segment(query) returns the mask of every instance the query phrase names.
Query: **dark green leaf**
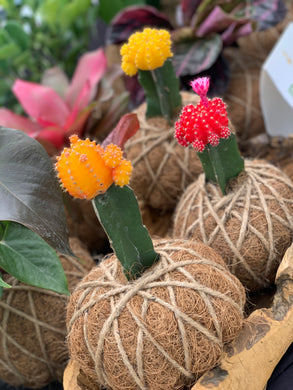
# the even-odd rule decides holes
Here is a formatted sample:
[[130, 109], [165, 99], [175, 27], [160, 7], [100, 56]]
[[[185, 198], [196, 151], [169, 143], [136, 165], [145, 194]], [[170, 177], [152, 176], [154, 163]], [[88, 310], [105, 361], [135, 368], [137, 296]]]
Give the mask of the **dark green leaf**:
[[180, 42], [176, 43], [173, 47], [174, 56], [172, 58], [173, 65], [178, 76], [195, 75], [205, 70], [210, 68], [216, 61], [220, 54], [222, 50], [223, 44], [220, 35], [215, 34], [211, 36], [203, 38], [198, 38], [194, 40], [189, 40], [184, 42]]
[[5, 24], [4, 30], [5, 29], [9, 36], [14, 42], [17, 45], [23, 50], [25, 50], [29, 48], [30, 42], [30, 38], [25, 32], [21, 26], [21, 25], [16, 22], [12, 21], [10, 21]]
[[62, 26], [69, 28], [78, 16], [83, 15], [85, 14], [89, 7], [92, 1], [88, 0], [72, 0], [72, 1], [65, 5], [62, 9], [60, 15], [60, 21], [63, 21], [59, 24]]
[[12, 222], [3, 221], [1, 224], [4, 228], [0, 243], [0, 267], [20, 281], [30, 285], [54, 291], [60, 293], [69, 295], [65, 273], [58, 257], [55, 251], [43, 240], [34, 232], [19, 224]]
[[8, 34], [4, 29], [0, 29], [0, 47], [5, 44], [9, 43], [10, 39]]
[[148, 5], [156, 8], [160, 8], [161, 3], [160, 0], [147, 0], [145, 1], [146, 5]]
[[56, 17], [58, 18], [60, 11], [65, 4], [64, 0], [46, 0], [41, 3], [39, 9], [38, 7], [38, 12], [44, 22], [49, 24], [50, 26], [54, 26], [56, 23]]
[[45, 150], [37, 141], [28, 136], [22, 131], [0, 127], [0, 220], [5, 220], [17, 222], [29, 228], [39, 235], [50, 245], [60, 252], [72, 254], [68, 242], [66, 220], [61, 190], [54, 171], [52, 162]]
[[31, 59], [31, 52], [28, 50], [24, 51], [23, 51], [16, 56], [13, 60], [12, 64], [17, 67], [24, 66], [29, 64]]
[[109, 4], [109, 0], [100, 0], [99, 3], [99, 15], [106, 23], [110, 23], [110, 22], [116, 14], [122, 10], [126, 7], [134, 5], [144, 5], [146, 1], [142, 0], [111, 0], [111, 5]]
[[126, 186], [120, 187], [113, 184], [105, 194], [99, 195], [92, 201], [97, 216], [105, 231], [108, 236], [111, 245], [117, 257], [121, 263], [125, 273], [128, 279], [134, 279], [140, 276], [145, 269], [151, 266], [158, 260], [159, 256], [154, 250], [152, 241], [147, 230], [143, 224], [137, 201], [132, 189]]
[[163, 116], [166, 120], [170, 122], [174, 115], [178, 114], [178, 110], [181, 106], [181, 96], [179, 92], [179, 81], [175, 74], [171, 60], [166, 60], [163, 66], [155, 69], [152, 71], [145, 71], [139, 70], [139, 81], [144, 89], [147, 106], [146, 117], [148, 118], [158, 116]]
[[14, 42], [10, 42], [0, 47], [0, 60], [4, 60], [11, 59], [17, 55], [21, 52], [21, 50]]
[[203, 152], [199, 152], [198, 155], [203, 163], [203, 167], [205, 172], [206, 180], [218, 183], [224, 196], [226, 193], [226, 188], [229, 181], [233, 178], [237, 177], [244, 169], [244, 161], [239, 152], [236, 139], [235, 134], [231, 134], [230, 137], [226, 139], [222, 138], [217, 146], [212, 146], [208, 144]]

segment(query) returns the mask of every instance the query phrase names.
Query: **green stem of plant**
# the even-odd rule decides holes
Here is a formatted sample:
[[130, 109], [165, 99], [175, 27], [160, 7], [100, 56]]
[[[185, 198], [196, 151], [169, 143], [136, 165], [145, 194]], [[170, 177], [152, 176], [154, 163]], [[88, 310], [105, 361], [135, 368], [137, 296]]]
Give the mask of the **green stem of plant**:
[[139, 81], [145, 92], [147, 108], [146, 115], [147, 118], [158, 116], [163, 116], [170, 124], [181, 108], [182, 101], [179, 89], [179, 81], [175, 74], [173, 66], [170, 60], [166, 60], [163, 66], [150, 71], [145, 71], [139, 70]]
[[92, 202], [95, 212], [109, 239], [110, 244], [122, 266], [125, 274], [128, 280], [135, 279], [142, 275], [145, 269], [149, 268], [159, 259], [159, 255], [155, 252], [152, 241], [147, 230], [143, 224], [137, 200], [131, 188], [127, 186], [120, 187], [113, 184], [105, 193], [94, 198]]
[[156, 90], [156, 92], [160, 106], [160, 110], [162, 114], [162, 115], [167, 121], [171, 120], [174, 113], [174, 108], [172, 102], [170, 98], [170, 92], [168, 86], [166, 86], [163, 75], [159, 68], [152, 70], [151, 73], [154, 83]]
[[226, 188], [229, 181], [233, 178], [237, 177], [244, 169], [244, 161], [239, 152], [235, 134], [232, 133], [230, 137], [226, 139], [220, 139], [219, 145], [215, 146], [207, 145], [203, 152], [198, 152], [198, 155], [201, 161], [207, 181], [218, 183], [222, 193], [224, 196], [226, 193]]

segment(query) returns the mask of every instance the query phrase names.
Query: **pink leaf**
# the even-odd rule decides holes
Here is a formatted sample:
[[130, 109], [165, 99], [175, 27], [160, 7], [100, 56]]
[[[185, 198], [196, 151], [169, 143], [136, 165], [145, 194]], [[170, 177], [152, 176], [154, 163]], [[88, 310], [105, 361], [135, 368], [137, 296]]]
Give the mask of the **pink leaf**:
[[115, 144], [121, 148], [123, 148], [126, 141], [132, 137], [136, 133], [140, 126], [139, 121], [136, 114], [130, 113], [122, 116], [115, 128], [112, 131], [103, 142], [101, 146], [105, 147], [111, 143]]
[[71, 83], [67, 92], [66, 98], [66, 102], [71, 109], [73, 108], [79, 96], [82, 92], [84, 86], [86, 82], [89, 82], [90, 92], [88, 95], [87, 100], [83, 99], [80, 103], [78, 110], [79, 111], [86, 107], [94, 97], [96, 92], [97, 85], [100, 80], [104, 74], [106, 70], [107, 64], [107, 60], [103, 50], [99, 48], [98, 50], [84, 54], [80, 59], [74, 73]]
[[69, 87], [69, 81], [67, 76], [63, 70], [60, 67], [56, 66], [43, 71], [45, 72], [42, 74], [41, 83], [43, 85], [49, 87], [57, 92], [64, 101], [66, 96], [67, 90]]
[[59, 126], [63, 126], [69, 113], [69, 110], [65, 103], [62, 99], [55, 91], [48, 87], [38, 84], [17, 79], [14, 84], [12, 90], [13, 92], [20, 102], [22, 106], [29, 116], [37, 120], [52, 122]]
[[38, 135], [41, 129], [41, 127], [36, 123], [27, 118], [24, 117], [16, 114], [9, 110], [4, 108], [0, 108], [0, 125], [6, 127], [20, 130], [24, 132], [30, 136], [34, 138]]
[[67, 138], [71, 136], [73, 134], [77, 134], [80, 138], [83, 134], [84, 130], [84, 126], [95, 104], [94, 101], [93, 103], [80, 112], [76, 118], [73, 124], [67, 129], [65, 134]]
[[60, 127], [56, 126], [52, 126], [42, 129], [41, 131], [38, 135], [36, 139], [40, 142], [45, 141], [45, 143], [49, 143], [54, 145], [55, 146], [57, 150], [63, 148], [65, 139], [64, 129]]
[[65, 125], [64, 124], [65, 130], [69, 128], [74, 124], [77, 117], [79, 113], [85, 109], [87, 105], [88, 104], [84, 104], [89, 101], [90, 87], [88, 80], [87, 79], [74, 105], [71, 110], [70, 114], [67, 118]]

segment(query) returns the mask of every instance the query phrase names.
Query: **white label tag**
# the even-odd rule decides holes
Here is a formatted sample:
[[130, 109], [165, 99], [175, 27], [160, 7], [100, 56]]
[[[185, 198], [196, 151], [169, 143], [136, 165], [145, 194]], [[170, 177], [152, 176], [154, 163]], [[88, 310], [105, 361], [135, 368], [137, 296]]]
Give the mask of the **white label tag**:
[[290, 23], [285, 30], [262, 66], [260, 78], [260, 101], [262, 110], [267, 133], [272, 136], [286, 136], [293, 135], [293, 23]]

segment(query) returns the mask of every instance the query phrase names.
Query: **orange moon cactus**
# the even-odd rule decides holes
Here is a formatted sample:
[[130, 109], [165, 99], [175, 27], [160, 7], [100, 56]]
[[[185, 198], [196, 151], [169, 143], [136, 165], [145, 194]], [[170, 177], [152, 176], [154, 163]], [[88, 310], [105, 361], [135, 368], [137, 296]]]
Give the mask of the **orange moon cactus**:
[[130, 162], [124, 159], [122, 151], [117, 145], [111, 144], [107, 146], [105, 150], [95, 142], [88, 139], [84, 140], [79, 139], [77, 135], [70, 136], [70, 148], [65, 148], [61, 154], [57, 159], [55, 166], [59, 179], [63, 186], [73, 197], [83, 199], [93, 199], [98, 195], [106, 192], [110, 186], [114, 183], [120, 186], [123, 186], [129, 183], [130, 176], [132, 168]]

